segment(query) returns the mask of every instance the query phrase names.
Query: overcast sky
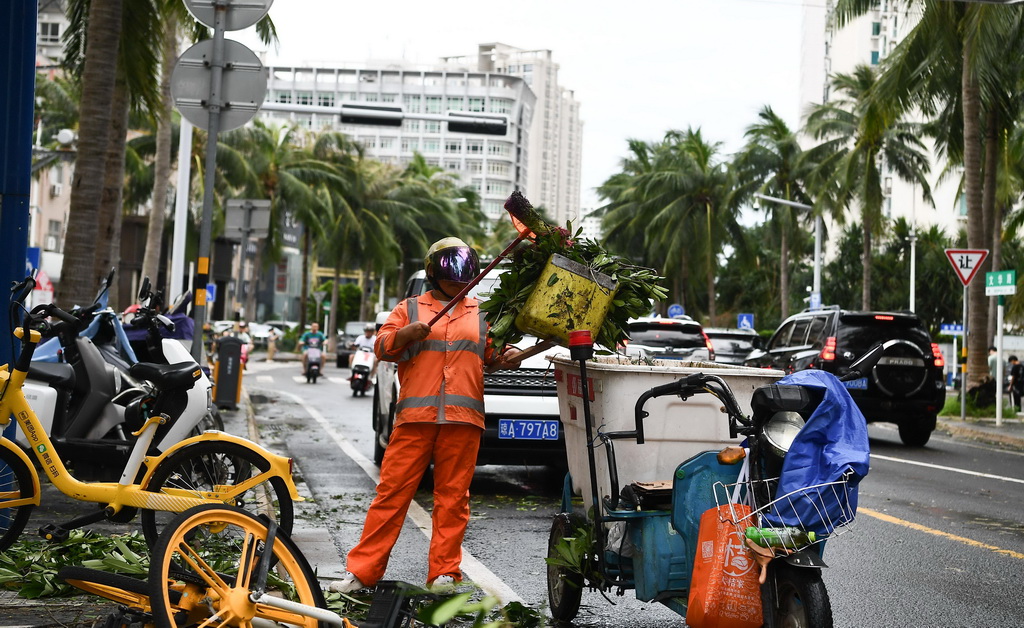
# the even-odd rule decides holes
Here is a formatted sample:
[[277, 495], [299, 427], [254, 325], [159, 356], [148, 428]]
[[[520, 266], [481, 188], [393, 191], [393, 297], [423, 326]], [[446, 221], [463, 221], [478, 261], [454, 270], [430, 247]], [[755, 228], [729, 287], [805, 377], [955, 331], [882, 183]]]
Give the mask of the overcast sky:
[[[277, 50], [267, 50], [267, 64], [315, 64], [334, 65], [378, 59], [403, 59], [411, 63], [429, 64], [444, 56], [475, 54], [479, 43], [499, 42], [525, 49], [549, 48], [560, 67], [559, 84], [576, 92], [584, 125], [583, 146], [582, 204], [587, 209], [600, 203], [593, 189], [617, 171], [629, 138], [656, 140], [672, 128], [701, 127], [706, 139], [723, 143], [726, 154], [740, 149], [744, 129], [755, 121], [756, 112], [767, 103], [794, 128], [799, 124], [800, 36], [803, 5], [824, 11], [824, 0], [641, 0], [522, 0], [503, 2], [472, 0], [276, 0], [270, 10], [281, 40]], [[262, 46], [247, 32], [227, 34], [260, 52]]]

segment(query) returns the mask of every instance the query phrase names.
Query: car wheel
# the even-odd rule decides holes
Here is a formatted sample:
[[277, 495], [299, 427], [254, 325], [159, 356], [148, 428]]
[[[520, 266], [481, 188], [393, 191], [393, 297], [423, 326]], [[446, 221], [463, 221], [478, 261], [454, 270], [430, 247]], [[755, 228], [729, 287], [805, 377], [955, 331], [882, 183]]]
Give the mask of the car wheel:
[[936, 426], [936, 415], [926, 415], [926, 416], [907, 421], [899, 424], [898, 429], [901, 440], [907, 447], [921, 447], [925, 446]]

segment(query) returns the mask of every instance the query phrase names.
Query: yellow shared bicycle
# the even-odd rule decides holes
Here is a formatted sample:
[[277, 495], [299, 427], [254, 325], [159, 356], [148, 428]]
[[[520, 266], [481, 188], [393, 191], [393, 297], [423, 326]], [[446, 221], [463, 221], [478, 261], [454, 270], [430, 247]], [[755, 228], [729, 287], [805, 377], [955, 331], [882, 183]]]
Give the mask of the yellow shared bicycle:
[[[161, 453], [152, 446], [159, 429], [174, 420], [173, 404], [167, 405], [159, 391], [191, 387], [200, 375], [194, 363], [164, 365], [140, 363], [133, 366], [130, 374], [154, 383], [154, 393], [140, 402], [134, 446], [118, 482], [84, 482], [76, 479], [56, 453], [46, 431], [21, 391], [37, 344], [49, 317], [72, 322], [74, 316], [53, 305], [40, 305], [25, 313], [23, 324], [12, 332], [22, 343], [13, 370], [7, 364], [0, 366], [0, 429], [6, 428], [14, 418], [41, 470], [55, 487], [70, 498], [100, 504], [100, 509], [60, 525], [48, 525], [39, 531], [44, 538], [65, 539], [68, 531], [105, 519], [122, 522], [131, 521], [140, 510], [144, 535], [151, 546], [156, 543], [161, 528], [178, 513], [199, 504], [226, 504], [266, 513], [282, 529], [290, 532], [293, 524], [293, 501], [302, 501], [291, 478], [291, 460], [272, 453], [247, 439], [212, 430], [184, 440]], [[24, 530], [33, 507], [40, 504], [40, 477], [28, 454], [15, 441], [0, 437], [0, 552], [10, 546]], [[34, 279], [30, 277], [12, 288], [11, 321], [16, 321], [22, 299], [35, 287]]]

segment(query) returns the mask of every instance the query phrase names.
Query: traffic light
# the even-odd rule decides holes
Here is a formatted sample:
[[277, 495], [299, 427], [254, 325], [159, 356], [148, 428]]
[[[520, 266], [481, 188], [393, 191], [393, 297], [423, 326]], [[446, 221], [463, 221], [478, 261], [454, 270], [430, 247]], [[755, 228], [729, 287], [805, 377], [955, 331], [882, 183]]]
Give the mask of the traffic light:
[[400, 107], [353, 105], [345, 104], [341, 109], [340, 118], [342, 123], [381, 126], [402, 127], [403, 113]]
[[506, 118], [502, 116], [483, 116], [476, 114], [464, 114], [449, 112], [447, 124], [449, 132], [485, 135], [506, 136], [508, 124]]

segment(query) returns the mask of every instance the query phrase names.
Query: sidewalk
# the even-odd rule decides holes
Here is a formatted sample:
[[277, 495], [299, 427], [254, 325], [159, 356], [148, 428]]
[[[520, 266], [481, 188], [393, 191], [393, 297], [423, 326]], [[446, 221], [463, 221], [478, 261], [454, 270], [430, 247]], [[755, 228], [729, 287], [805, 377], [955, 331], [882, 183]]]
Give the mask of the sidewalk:
[[979, 442], [1014, 451], [1024, 451], [1024, 416], [1013, 416], [1004, 416], [997, 427], [995, 418], [976, 418], [968, 417], [964, 422], [958, 417], [947, 417], [939, 416], [937, 430], [956, 437]]

